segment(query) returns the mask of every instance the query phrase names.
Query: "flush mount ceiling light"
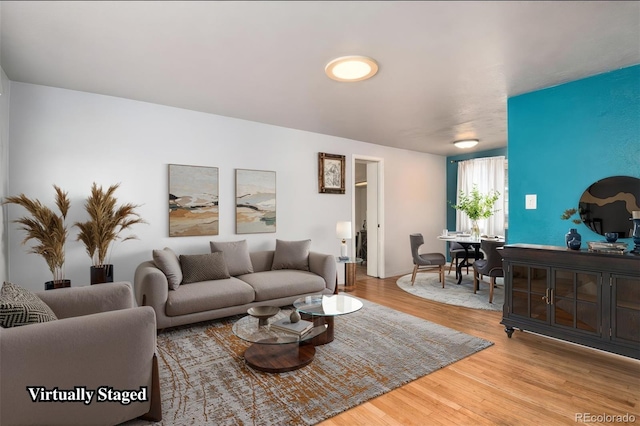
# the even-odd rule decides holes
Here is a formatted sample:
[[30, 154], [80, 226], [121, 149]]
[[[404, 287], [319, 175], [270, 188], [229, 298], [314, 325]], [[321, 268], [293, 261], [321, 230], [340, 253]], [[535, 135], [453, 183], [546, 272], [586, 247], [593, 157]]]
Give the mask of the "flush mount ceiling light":
[[325, 71], [328, 77], [334, 80], [342, 82], [355, 82], [365, 80], [375, 75], [378, 70], [378, 65], [374, 59], [362, 56], [347, 56], [337, 58], [328, 63], [325, 68]]
[[470, 148], [475, 146], [479, 143], [479, 139], [467, 139], [463, 140], [459, 140], [454, 142], [454, 145], [458, 148], [463, 149]]

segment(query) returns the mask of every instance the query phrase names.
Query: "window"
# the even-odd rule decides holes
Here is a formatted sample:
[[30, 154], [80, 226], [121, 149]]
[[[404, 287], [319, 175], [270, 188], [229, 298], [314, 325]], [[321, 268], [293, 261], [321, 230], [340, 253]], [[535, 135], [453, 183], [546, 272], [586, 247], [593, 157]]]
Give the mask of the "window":
[[[475, 184], [483, 195], [491, 190], [499, 191], [500, 196], [495, 205], [496, 211], [489, 219], [482, 219], [478, 221], [481, 233], [489, 235], [505, 235], [505, 230], [508, 217], [507, 213], [508, 209], [507, 198], [507, 176], [506, 171], [507, 164], [505, 156], [472, 159], [458, 162], [458, 172], [457, 195], [462, 191], [469, 194]], [[456, 211], [456, 229], [459, 231], [468, 231], [471, 227], [471, 222], [467, 215], [459, 211]]]

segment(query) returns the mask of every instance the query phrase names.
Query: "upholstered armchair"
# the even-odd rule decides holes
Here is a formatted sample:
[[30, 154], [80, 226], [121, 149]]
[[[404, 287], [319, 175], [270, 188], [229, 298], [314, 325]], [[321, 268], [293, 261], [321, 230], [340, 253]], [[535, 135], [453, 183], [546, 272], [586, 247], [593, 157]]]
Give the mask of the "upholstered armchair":
[[[58, 320], [0, 329], [0, 425], [112, 425], [142, 416], [150, 420], [161, 421], [161, 407], [156, 356], [156, 326], [155, 313], [151, 307], [135, 307], [130, 283], [121, 282], [90, 286], [59, 289], [36, 293], [51, 309]], [[119, 402], [98, 402], [98, 393], [94, 394], [91, 403], [75, 402], [32, 402], [38, 388], [65, 390], [73, 390], [77, 387], [82, 387], [91, 392], [103, 387], [119, 391], [146, 389], [146, 402], [133, 401], [126, 405]], [[43, 393], [37, 393], [37, 400], [42, 397]]]
[[504, 273], [502, 263], [502, 257], [497, 248], [504, 246], [505, 243], [502, 241], [482, 240], [480, 246], [481, 250], [486, 254], [484, 259], [477, 260], [473, 263], [474, 275], [474, 294], [476, 293], [479, 287], [479, 275], [482, 276], [486, 275], [490, 277], [490, 282], [489, 303], [492, 303], [496, 277], [504, 277]]

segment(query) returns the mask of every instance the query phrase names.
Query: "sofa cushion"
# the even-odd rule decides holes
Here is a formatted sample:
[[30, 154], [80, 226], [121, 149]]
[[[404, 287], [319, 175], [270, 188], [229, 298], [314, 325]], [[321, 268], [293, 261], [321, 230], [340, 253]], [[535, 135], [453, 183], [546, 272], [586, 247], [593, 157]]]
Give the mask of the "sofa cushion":
[[211, 252], [222, 252], [230, 275], [235, 276], [254, 272], [249, 252], [248, 245], [246, 240], [239, 241], [223, 242], [211, 241], [210, 244]]
[[165, 310], [167, 316], [177, 316], [235, 306], [246, 304], [254, 301], [255, 290], [248, 284], [234, 277], [214, 282], [208, 281], [197, 282], [187, 285], [180, 286], [176, 291], [169, 292]]
[[35, 323], [39, 323], [57, 320], [56, 316], [50, 308], [38, 297], [30, 291], [19, 286], [8, 282], [4, 282], [0, 294], [0, 325], [4, 328], [15, 327]]
[[273, 262], [271, 270], [292, 269], [307, 271], [309, 270], [308, 258], [310, 249], [311, 240], [293, 241], [285, 241], [277, 239]]
[[189, 255], [180, 255], [180, 260], [183, 276], [183, 284], [206, 281], [225, 279], [230, 277], [225, 261], [223, 253], [217, 251], [216, 253]]
[[166, 247], [162, 250], [153, 250], [152, 254], [154, 262], [159, 269], [164, 273], [167, 278], [168, 284], [170, 289], [175, 290], [182, 283], [183, 277], [182, 271], [179, 258], [172, 249]]
[[265, 251], [250, 252], [250, 256], [253, 267], [253, 272], [260, 272], [273, 270], [272, 269], [274, 254], [274, 250], [269, 250]]
[[311, 272], [295, 270], [275, 270], [243, 275], [237, 278], [247, 283], [255, 290], [255, 302], [263, 301], [305, 294], [322, 292], [325, 288], [325, 283], [323, 278]]

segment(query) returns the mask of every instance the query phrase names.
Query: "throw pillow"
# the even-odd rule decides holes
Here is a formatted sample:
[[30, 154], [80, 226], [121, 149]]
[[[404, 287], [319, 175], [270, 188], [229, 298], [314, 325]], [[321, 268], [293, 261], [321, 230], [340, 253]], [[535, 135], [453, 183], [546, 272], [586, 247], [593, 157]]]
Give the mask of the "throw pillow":
[[293, 241], [285, 241], [276, 239], [276, 247], [272, 266], [272, 270], [285, 269], [309, 270], [308, 260], [310, 248], [311, 240]]
[[8, 282], [4, 282], [0, 294], [0, 325], [4, 328], [15, 327], [35, 323], [39, 323], [57, 320], [56, 316], [50, 308], [38, 297], [32, 292], [17, 285]]
[[176, 290], [183, 281], [183, 276], [179, 259], [173, 250], [167, 247], [162, 250], [153, 250], [152, 254], [153, 256], [153, 260], [157, 267], [166, 275], [168, 283], [169, 289]]
[[182, 267], [183, 279], [182, 284], [204, 281], [231, 278], [222, 252], [215, 253], [192, 255], [180, 255], [180, 262]]
[[236, 276], [254, 272], [246, 240], [240, 240], [242, 241], [224, 242], [211, 241], [210, 244], [211, 252], [223, 252], [230, 276]]

